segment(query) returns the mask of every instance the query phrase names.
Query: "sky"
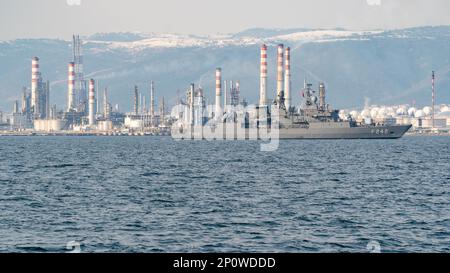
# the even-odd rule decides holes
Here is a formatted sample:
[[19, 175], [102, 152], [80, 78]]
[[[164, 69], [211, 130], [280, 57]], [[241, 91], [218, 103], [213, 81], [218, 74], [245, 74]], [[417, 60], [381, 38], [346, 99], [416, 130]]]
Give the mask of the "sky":
[[69, 39], [73, 33], [88, 35], [101, 32], [120, 32], [137, 31], [141, 32], [193, 34], [202, 35], [232, 33], [255, 27], [272, 28], [342, 28], [354, 30], [387, 29], [435, 25], [450, 25], [450, 1], [446, 0], [280, 0], [157, 0], [0, 0], [0, 40], [10, 40], [20, 38], [52, 38]]

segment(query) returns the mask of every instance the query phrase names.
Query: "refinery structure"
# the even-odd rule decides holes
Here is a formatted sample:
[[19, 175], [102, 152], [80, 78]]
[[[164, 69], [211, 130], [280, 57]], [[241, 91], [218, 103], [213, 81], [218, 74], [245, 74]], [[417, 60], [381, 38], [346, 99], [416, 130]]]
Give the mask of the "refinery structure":
[[[82, 42], [79, 36], [73, 35], [73, 55], [67, 66], [67, 104], [65, 108], [58, 110], [56, 105], [50, 105], [50, 82], [43, 79], [39, 68], [39, 57], [31, 58], [31, 88], [23, 88], [20, 108], [18, 100], [14, 102], [12, 114], [0, 113], [0, 133], [5, 134], [66, 134], [87, 135], [91, 134], [108, 135], [167, 135], [174, 132], [189, 132], [188, 138], [194, 138], [194, 128], [208, 128], [213, 131], [231, 124], [244, 128], [271, 128], [276, 124], [286, 138], [302, 138], [306, 135], [315, 138], [365, 138], [369, 135], [389, 133], [398, 138], [409, 129], [409, 123], [414, 127], [412, 132], [429, 133], [448, 133], [450, 126], [450, 109], [448, 105], [435, 105], [435, 74], [433, 70], [431, 78], [432, 100], [431, 107], [418, 108], [412, 105], [385, 106], [367, 105], [361, 109], [333, 110], [326, 102], [325, 83], [319, 82], [315, 91], [313, 85], [304, 81], [302, 104], [297, 106], [293, 104], [291, 80], [291, 50], [282, 44], [276, 45], [276, 90], [268, 93], [267, 62], [268, 46], [262, 45], [260, 49], [260, 74], [259, 99], [257, 104], [251, 106], [241, 97], [240, 82], [233, 80], [223, 80], [220, 66], [211, 72], [211, 77], [215, 77], [215, 90], [208, 91], [193, 83], [188, 86], [184, 99], [178, 95], [176, 104], [169, 113], [163, 95], [158, 107], [156, 103], [157, 83], [151, 80], [144, 86], [135, 86], [130, 92], [131, 111], [127, 113], [121, 112], [118, 104], [113, 105], [109, 100], [107, 87], [100, 90], [98, 80], [85, 78], [83, 65]], [[207, 105], [206, 94], [212, 94], [214, 104]], [[274, 109], [280, 112], [275, 119]], [[328, 136], [329, 129], [335, 132]], [[345, 135], [352, 130], [351, 136]]]
[[139, 91], [138, 86], [135, 86], [132, 95], [133, 108], [131, 112], [127, 113], [120, 112], [118, 103], [113, 106], [108, 97], [108, 88], [100, 90], [98, 82], [94, 79], [86, 79], [84, 73], [82, 47], [82, 41], [78, 35], [74, 35], [72, 45], [72, 57], [67, 66], [67, 104], [65, 108], [57, 110], [57, 105], [50, 105], [50, 81], [44, 81], [39, 68], [39, 58], [34, 56], [31, 60], [31, 88], [23, 87], [22, 92], [21, 105], [19, 109], [19, 100], [14, 101], [12, 114], [6, 114], [0, 111], [0, 132], [6, 134], [74, 134], [78, 135], [95, 134], [168, 134], [170, 121], [170, 117], [163, 114], [166, 110], [164, 96], [158, 110], [155, 101], [155, 85], [154, 81], [149, 81], [148, 87], [149, 107], [147, 107], [144, 93]]
[[436, 105], [435, 71], [432, 71], [431, 76], [431, 106], [418, 107], [413, 104], [393, 105], [366, 105], [361, 109], [344, 109], [339, 111], [339, 116], [344, 119], [351, 117], [352, 118], [360, 121], [369, 119], [375, 122], [391, 124], [411, 124], [413, 129], [412, 133], [449, 133], [450, 129], [450, 105], [444, 104], [440, 104]]

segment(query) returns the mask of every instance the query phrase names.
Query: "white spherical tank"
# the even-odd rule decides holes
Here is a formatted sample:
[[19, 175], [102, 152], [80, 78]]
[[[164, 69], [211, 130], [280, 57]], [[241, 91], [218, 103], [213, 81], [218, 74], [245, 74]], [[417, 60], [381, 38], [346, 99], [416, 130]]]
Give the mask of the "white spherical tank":
[[414, 113], [414, 117], [416, 118], [420, 118], [425, 116], [425, 114], [423, 110], [418, 110]]
[[427, 106], [422, 109], [422, 110], [424, 114], [424, 115], [428, 116], [431, 115], [432, 111], [432, 108], [428, 106]]
[[409, 116], [414, 116], [415, 112], [416, 112], [416, 108], [412, 107], [410, 108], [409, 108], [407, 112]]
[[442, 106], [440, 109], [440, 112], [446, 112], [450, 111], [450, 107], [449, 107], [445, 105], [446, 106]]
[[396, 114], [400, 116], [403, 115], [407, 114], [407, 112], [405, 108], [401, 107], [396, 110]]
[[387, 116], [387, 112], [386, 108], [383, 107], [379, 109], [376, 116], [378, 118], [385, 118]]
[[372, 118], [376, 118], [378, 114], [378, 110], [380, 109], [377, 108], [372, 108], [370, 111], [370, 117]]
[[370, 111], [369, 109], [365, 109], [361, 112], [360, 116], [361, 114], [361, 117], [365, 118], [369, 118], [370, 116]]
[[358, 111], [354, 110], [350, 112], [350, 114], [352, 117], [352, 118], [356, 119], [359, 115]]

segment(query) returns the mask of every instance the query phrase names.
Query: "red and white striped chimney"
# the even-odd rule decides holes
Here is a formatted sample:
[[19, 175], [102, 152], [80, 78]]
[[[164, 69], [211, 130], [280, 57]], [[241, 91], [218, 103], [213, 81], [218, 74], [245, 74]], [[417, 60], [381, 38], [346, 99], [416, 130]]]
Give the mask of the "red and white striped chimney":
[[284, 47], [283, 44], [279, 44], [277, 48], [277, 99], [278, 99], [283, 89], [283, 47]]
[[31, 90], [31, 107], [35, 107], [35, 111], [37, 111], [39, 96], [38, 92], [39, 92], [38, 88], [38, 83], [40, 75], [39, 70], [39, 58], [37, 57], [33, 57], [32, 62], [32, 74], [31, 79], [32, 77]]
[[68, 65], [68, 107], [67, 111], [70, 111], [75, 109], [76, 108], [75, 101], [76, 100], [75, 95], [74, 89], [75, 83], [75, 66], [74, 62], [70, 62]]
[[215, 117], [220, 117], [221, 115], [221, 89], [222, 79], [221, 72], [221, 68], [216, 68], [215, 80], [216, 84], [216, 90], [215, 109]]
[[291, 96], [290, 92], [291, 86], [291, 81], [290, 62], [290, 47], [287, 47], [285, 50], [285, 73], [284, 86], [285, 104], [286, 110], [290, 110], [289, 109], [291, 105]]
[[94, 125], [95, 121], [95, 115], [94, 111], [95, 103], [95, 81], [92, 79], [90, 79], [89, 82], [89, 115], [88, 117], [90, 126]]
[[266, 97], [267, 85], [267, 47], [264, 43], [261, 47], [260, 66], [260, 98], [259, 105], [261, 106], [266, 105], [266, 101], [267, 101]]

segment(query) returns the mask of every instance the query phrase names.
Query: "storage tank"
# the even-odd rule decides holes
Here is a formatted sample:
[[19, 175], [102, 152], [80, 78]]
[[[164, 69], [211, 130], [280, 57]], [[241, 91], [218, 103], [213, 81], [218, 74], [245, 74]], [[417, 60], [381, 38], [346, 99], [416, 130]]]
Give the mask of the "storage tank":
[[422, 110], [424, 114], [424, 115], [428, 116], [431, 115], [432, 111], [432, 108], [428, 106], [427, 106], [422, 109]]
[[425, 115], [424, 111], [422, 110], [418, 110], [414, 113], [414, 117], [417, 118], [424, 117]]
[[400, 116], [405, 115], [407, 114], [407, 110], [405, 108], [401, 107], [396, 110], [396, 114]]
[[414, 116], [415, 112], [416, 112], [416, 108], [412, 107], [410, 108], [409, 108], [407, 112], [409, 116]]
[[368, 109], [364, 109], [361, 113], [361, 117], [365, 118], [370, 117], [370, 110]]

